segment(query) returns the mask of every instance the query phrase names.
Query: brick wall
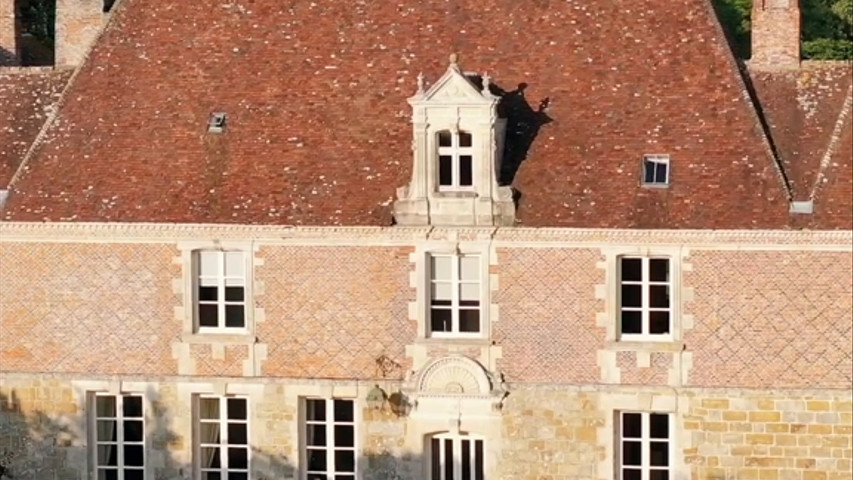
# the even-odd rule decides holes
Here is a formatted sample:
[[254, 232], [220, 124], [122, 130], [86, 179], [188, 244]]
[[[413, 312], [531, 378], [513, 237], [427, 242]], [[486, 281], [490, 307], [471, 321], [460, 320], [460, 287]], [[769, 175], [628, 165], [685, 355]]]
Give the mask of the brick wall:
[[771, 68], [795, 68], [799, 65], [800, 57], [800, 12], [797, 0], [758, 0], [753, 3], [751, 20], [752, 46], [751, 65], [756, 67]]

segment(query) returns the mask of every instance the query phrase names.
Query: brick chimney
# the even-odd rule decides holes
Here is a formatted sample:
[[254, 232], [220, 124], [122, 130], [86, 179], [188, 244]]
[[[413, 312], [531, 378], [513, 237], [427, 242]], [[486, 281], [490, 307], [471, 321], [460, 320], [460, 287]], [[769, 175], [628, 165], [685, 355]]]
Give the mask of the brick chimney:
[[799, 67], [800, 61], [800, 42], [801, 20], [799, 0], [753, 0], [753, 4], [751, 16], [752, 40], [752, 54], [749, 66], [762, 69], [795, 69]]
[[104, 5], [112, 5], [112, 1], [106, 2], [102, 0], [56, 0], [55, 65], [59, 67], [64, 66], [76, 66], [80, 64], [106, 22], [108, 18], [107, 7]]
[[0, 66], [17, 65], [19, 53], [18, 38], [19, 29], [18, 22], [18, 18], [15, 11], [16, 5], [15, 0], [0, 0]]

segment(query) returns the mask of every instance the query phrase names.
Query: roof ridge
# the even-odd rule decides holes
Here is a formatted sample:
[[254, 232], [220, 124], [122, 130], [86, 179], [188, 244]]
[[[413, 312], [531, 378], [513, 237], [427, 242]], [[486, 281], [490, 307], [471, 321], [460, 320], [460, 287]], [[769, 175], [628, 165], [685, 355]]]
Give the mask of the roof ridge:
[[118, 12], [118, 10], [125, 2], [125, 0], [117, 0], [115, 1], [113, 14], [109, 16], [106, 23], [97, 35], [84, 54], [81, 61], [78, 66], [74, 68], [72, 73], [62, 90], [56, 104], [27, 150], [6, 188], [11, 191], [13, 186], [19, 179], [25, 170], [29, 162], [43, 142], [44, 138], [55, 123], [59, 116], [60, 110], [64, 103], [71, 86], [75, 83], [76, 78], [86, 65], [93, 50], [109, 27]]
[[703, 0], [711, 18], [713, 25], [717, 33], [726, 43], [726, 61], [730, 64], [730, 69], [735, 71], [741, 85], [741, 92], [749, 105], [749, 109], [755, 121], [755, 126], [761, 133], [762, 142], [768, 157], [775, 167], [779, 181], [789, 203], [793, 196], [792, 189], [774, 144], [766, 121], [754, 90], [750, 88], [748, 71], [745, 65], [736, 58], [711, 0]]
[[820, 163], [817, 175], [816, 175], [809, 197], [810, 201], [814, 199], [825, 177], [825, 173], [831, 161], [832, 157], [836, 151], [840, 142], [842, 131], [847, 118], [853, 108], [853, 82], [851, 82], [840, 111], [837, 118], [827, 146]]

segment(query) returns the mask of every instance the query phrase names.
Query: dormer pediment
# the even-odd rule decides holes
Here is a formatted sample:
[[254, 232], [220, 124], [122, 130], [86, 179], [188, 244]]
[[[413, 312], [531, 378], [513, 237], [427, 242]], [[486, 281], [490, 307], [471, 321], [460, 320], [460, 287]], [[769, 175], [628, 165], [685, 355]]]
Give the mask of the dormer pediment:
[[427, 104], [477, 106], [491, 107], [498, 102], [499, 97], [492, 95], [488, 90], [488, 78], [486, 76], [485, 89], [481, 91], [458, 66], [455, 59], [451, 59], [451, 63], [444, 75], [424, 92], [423, 77], [418, 76], [418, 92], [413, 96], [409, 98], [409, 102], [412, 106]]

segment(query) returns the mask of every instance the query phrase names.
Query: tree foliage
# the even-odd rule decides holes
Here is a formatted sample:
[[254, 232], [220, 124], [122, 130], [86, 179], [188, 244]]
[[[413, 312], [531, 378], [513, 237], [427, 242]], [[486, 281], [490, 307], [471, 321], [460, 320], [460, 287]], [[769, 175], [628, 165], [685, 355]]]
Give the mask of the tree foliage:
[[30, 34], [43, 44], [52, 47], [54, 43], [55, 31], [55, 22], [56, 0], [28, 0], [19, 3], [21, 23], [23, 31]]
[[[827, 60], [853, 60], [853, 0], [801, 0], [802, 20], [802, 53], [804, 58]], [[714, 6], [730, 40], [735, 54], [741, 58], [749, 58], [751, 49], [750, 34], [750, 19], [752, 0], [714, 0]]]

